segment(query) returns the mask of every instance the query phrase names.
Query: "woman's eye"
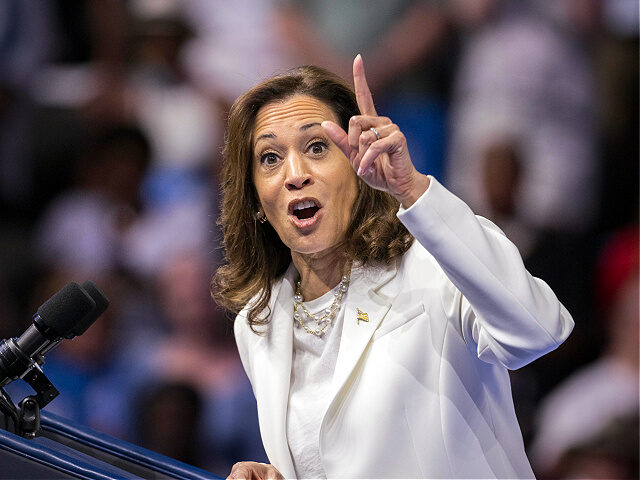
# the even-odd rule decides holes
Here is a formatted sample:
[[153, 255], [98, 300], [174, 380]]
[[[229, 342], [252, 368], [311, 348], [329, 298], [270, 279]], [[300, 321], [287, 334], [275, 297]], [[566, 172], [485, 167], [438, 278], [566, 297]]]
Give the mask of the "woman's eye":
[[261, 163], [262, 163], [268, 166], [273, 165], [277, 163], [278, 159], [275, 153], [271, 152], [270, 152], [263, 154], [261, 157]]
[[309, 148], [312, 153], [316, 155], [320, 155], [326, 151], [327, 147], [326, 143], [319, 141], [315, 141], [317, 142], [312, 143]]

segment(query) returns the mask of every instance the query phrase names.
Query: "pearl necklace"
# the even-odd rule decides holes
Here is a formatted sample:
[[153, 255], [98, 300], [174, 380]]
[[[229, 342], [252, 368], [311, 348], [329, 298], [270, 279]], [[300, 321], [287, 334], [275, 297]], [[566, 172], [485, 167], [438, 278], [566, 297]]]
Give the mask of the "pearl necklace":
[[[297, 322], [309, 333], [316, 336], [322, 336], [327, 327], [331, 324], [336, 314], [340, 309], [343, 296], [348, 290], [350, 274], [343, 276], [334, 295], [334, 299], [331, 305], [325, 309], [322, 315], [312, 315], [303, 303], [303, 298], [301, 291], [300, 280], [296, 280], [296, 291], [294, 297], [294, 308], [293, 319]], [[318, 328], [314, 330], [304, 323], [303, 316], [308, 318], [310, 321], [314, 321], [318, 324]]]

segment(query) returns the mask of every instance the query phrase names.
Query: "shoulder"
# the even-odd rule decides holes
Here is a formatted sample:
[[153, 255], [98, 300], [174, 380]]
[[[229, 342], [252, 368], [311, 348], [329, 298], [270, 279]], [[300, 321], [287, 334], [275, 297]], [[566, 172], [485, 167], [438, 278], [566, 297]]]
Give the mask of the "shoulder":
[[[253, 330], [249, 322], [249, 314], [254, 305], [258, 302], [263, 292], [259, 292], [248, 302], [236, 316], [234, 322], [234, 334], [237, 344], [241, 341], [245, 342], [249, 340], [253, 334], [256, 336], [260, 333], [260, 328], [255, 331]], [[267, 311], [261, 312], [259, 315], [263, 317], [269, 313], [266, 308]]]

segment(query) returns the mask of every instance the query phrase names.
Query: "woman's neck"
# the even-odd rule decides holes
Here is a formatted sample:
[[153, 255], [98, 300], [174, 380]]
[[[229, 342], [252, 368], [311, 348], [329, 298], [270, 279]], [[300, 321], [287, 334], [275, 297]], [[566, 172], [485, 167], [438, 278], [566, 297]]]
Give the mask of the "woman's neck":
[[342, 248], [337, 248], [315, 254], [302, 254], [292, 251], [292, 259], [295, 266], [300, 275], [300, 287], [302, 295], [305, 301], [313, 300], [323, 295], [338, 285], [345, 274], [346, 259]]

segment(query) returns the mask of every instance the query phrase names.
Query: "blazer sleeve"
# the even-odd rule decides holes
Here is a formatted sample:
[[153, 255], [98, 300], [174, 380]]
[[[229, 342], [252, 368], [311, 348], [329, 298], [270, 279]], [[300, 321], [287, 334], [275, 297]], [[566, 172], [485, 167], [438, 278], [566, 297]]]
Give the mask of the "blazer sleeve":
[[400, 209], [398, 217], [416, 239], [435, 259], [450, 281], [453, 292], [444, 295], [447, 299], [446, 311], [456, 316], [466, 343], [473, 342], [479, 358], [490, 363], [498, 363], [510, 369], [516, 369], [555, 349], [568, 337], [575, 323], [546, 282], [532, 276], [525, 268], [517, 248], [496, 225], [482, 217], [476, 216], [464, 202], [450, 192], [434, 178], [430, 176], [430, 187], [409, 209]]

